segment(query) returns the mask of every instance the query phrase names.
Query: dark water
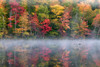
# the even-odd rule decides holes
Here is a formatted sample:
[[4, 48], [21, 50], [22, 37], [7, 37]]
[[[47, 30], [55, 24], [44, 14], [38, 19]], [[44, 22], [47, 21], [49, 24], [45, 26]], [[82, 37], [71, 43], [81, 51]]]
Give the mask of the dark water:
[[0, 40], [0, 67], [100, 67], [100, 40], [70, 40], [67, 39], [63, 40]]

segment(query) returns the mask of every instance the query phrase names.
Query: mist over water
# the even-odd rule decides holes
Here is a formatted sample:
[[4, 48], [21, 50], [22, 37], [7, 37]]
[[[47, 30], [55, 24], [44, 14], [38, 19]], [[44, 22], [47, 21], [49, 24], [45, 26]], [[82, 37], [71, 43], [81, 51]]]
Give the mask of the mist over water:
[[[60, 40], [52, 40], [48, 39], [33, 40], [29, 39], [31, 40], [22, 40], [24, 39], [16, 40], [9, 40], [11, 39], [7, 40], [6, 39], [4, 40], [0, 40], [0, 56], [2, 57], [0, 61], [0, 67], [5, 67], [3, 66], [10, 67], [21, 67], [22, 64], [25, 67], [29, 67], [36, 63], [39, 64], [40, 62], [40, 66], [36, 66], [36, 67], [40, 67], [43, 61], [44, 63], [47, 62], [49, 63], [46, 66], [47, 67], [52, 67], [50, 66], [54, 67], [56, 63], [58, 62], [62, 59], [63, 60], [62, 63], [58, 64], [62, 66], [62, 67], [66, 67], [62, 65], [64, 64], [63, 63], [67, 62], [65, 63], [70, 67], [82, 67], [80, 66], [89, 67], [98, 67], [100, 66], [99, 62], [100, 64], [100, 40], [87, 39], [73, 40], [64, 39]], [[49, 56], [49, 60], [42, 58], [44, 57], [41, 57], [42, 54], [45, 56], [46, 54], [43, 54], [43, 53], [45, 53], [47, 53]], [[34, 56], [38, 56], [39, 56], [40, 60], [39, 58], [37, 61], [34, 61], [35, 60]], [[55, 62], [53, 58], [54, 56], [57, 60]], [[66, 58], [70, 60], [66, 60], [62, 57], [64, 57]], [[20, 59], [16, 59], [17, 56]], [[42, 52], [42, 51], [47, 51], [45, 52], [44, 52], [42, 53]], [[63, 56], [63, 55], [65, 52], [66, 54]], [[13, 61], [12, 61], [9, 59], [13, 59]], [[32, 60], [29, 59], [33, 59], [33, 61], [32, 63]], [[18, 65], [20, 66], [16, 66], [16, 64]], [[21, 61], [22, 59], [23, 61], [23, 62]], [[44, 66], [42, 67], [45, 67], [45, 64]], [[44, 60], [43, 60], [41, 59], [45, 59]], [[34, 52], [35, 50], [35, 54]], [[38, 54], [38, 53], [40, 54], [38, 55]], [[55, 64], [53, 64], [54, 62]]]
[[77, 44], [84, 45], [86, 44], [86, 46], [90, 44], [93, 46], [94, 42], [96, 46], [97, 44], [99, 47], [100, 41], [99, 39], [75, 39], [71, 40], [65, 39], [61, 39], [57, 40], [53, 39], [34, 39], [36, 40], [32, 39], [25, 40], [23, 39], [1, 39], [0, 42], [0, 44], [9, 45], [9, 46], [12, 45], [10, 46], [23, 45], [21, 44], [28, 45], [26, 44], [34, 46], [35, 45], [40, 45], [38, 44], [43, 45], [47, 45], [54, 44], [59, 45], [63, 44], [68, 45], [68, 44], [73, 45], [74, 44], [79, 45]]
[[[0, 0], [0, 67], [100, 67], [100, 25], [99, 21], [100, 13], [100, 0]], [[97, 39], [91, 39], [93, 38], [99, 38]], [[55, 39], [50, 39], [50, 38], [54, 38]]]

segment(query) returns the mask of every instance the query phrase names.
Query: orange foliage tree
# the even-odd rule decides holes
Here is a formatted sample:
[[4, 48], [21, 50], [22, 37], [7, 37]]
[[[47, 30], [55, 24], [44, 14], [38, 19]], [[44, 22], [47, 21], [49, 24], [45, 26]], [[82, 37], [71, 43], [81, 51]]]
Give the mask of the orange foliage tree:
[[88, 28], [87, 22], [85, 21], [80, 22], [82, 23], [76, 23], [73, 25], [72, 32], [73, 30], [72, 35], [72, 37], [77, 37], [75, 38], [84, 37], [84, 38], [89, 35], [90, 35], [90, 30]]
[[92, 25], [94, 26], [94, 30], [98, 29], [97, 30], [97, 34], [95, 35], [100, 35], [100, 14], [97, 14], [95, 18], [94, 17]]
[[83, 2], [80, 3], [76, 5], [78, 6], [81, 13], [82, 14], [83, 14], [87, 11], [92, 10], [90, 5]]
[[[61, 24], [61, 27], [59, 31], [62, 33], [62, 35], [65, 34], [66, 32], [64, 31], [68, 29], [70, 29], [70, 26], [69, 25], [70, 25], [70, 20], [72, 17], [70, 16], [71, 9], [70, 8], [65, 9], [64, 13], [62, 17], [60, 20], [62, 24]], [[62, 29], [62, 26], [64, 29]], [[64, 29], [65, 29], [65, 30]]]

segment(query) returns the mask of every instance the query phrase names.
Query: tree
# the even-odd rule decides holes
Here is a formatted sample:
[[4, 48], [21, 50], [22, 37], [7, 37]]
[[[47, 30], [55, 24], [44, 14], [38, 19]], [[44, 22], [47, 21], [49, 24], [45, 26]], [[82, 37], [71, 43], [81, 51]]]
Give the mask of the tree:
[[38, 10], [37, 13], [40, 23], [41, 22], [46, 19], [49, 19], [49, 11], [50, 13], [48, 6], [42, 5], [40, 5], [38, 9], [36, 10]]
[[51, 12], [55, 13], [54, 14], [54, 17], [59, 18], [61, 18], [61, 16], [64, 12], [64, 8], [65, 9], [63, 6], [59, 5], [54, 5], [49, 7], [51, 7]]
[[87, 22], [83, 20], [81, 24], [80, 23], [80, 27], [79, 30], [81, 38], [82, 37], [86, 37], [84, 36], [90, 35], [90, 30], [88, 28]]
[[69, 24], [71, 23], [69, 23], [71, 18], [72, 18], [70, 15], [70, 13], [72, 9], [69, 8], [71, 7], [67, 8], [65, 9], [67, 10], [65, 10], [63, 15], [61, 19], [60, 19], [62, 23], [62, 25], [66, 30], [69, 29], [70, 29]]
[[65, 11], [65, 12], [62, 18], [61, 19], [62, 25], [66, 30], [69, 29], [70, 29], [69, 24], [71, 18], [70, 13], [70, 12]]
[[95, 33], [97, 37], [98, 36], [100, 35], [100, 14], [97, 14], [95, 18], [93, 19], [93, 23], [92, 24], [94, 27], [94, 31], [98, 33]]
[[51, 10], [50, 16], [51, 22], [50, 26], [52, 26], [52, 32], [51, 30], [49, 36], [50, 34], [50, 38], [52, 36], [53, 37], [57, 37], [61, 34], [64, 34], [62, 33], [63, 27], [62, 29], [61, 25], [60, 21], [61, 23], [60, 18], [61, 18], [63, 13], [64, 13], [64, 9], [65, 9], [63, 6], [59, 5], [52, 5], [50, 6]]
[[35, 12], [34, 16], [30, 16], [30, 20], [31, 28], [31, 33], [32, 31], [35, 35], [36, 34], [40, 33], [40, 27], [39, 23], [40, 25], [37, 14]]
[[90, 35], [90, 30], [88, 28], [87, 22], [85, 22], [84, 19], [81, 23], [73, 22], [72, 23], [71, 30], [72, 28], [72, 35], [71, 33], [72, 37], [78, 38], [81, 37], [85, 38], [86, 36]]
[[29, 35], [29, 32], [27, 31], [30, 31], [30, 22], [28, 20], [28, 13], [26, 12], [24, 12], [23, 15], [22, 14], [19, 18], [19, 26], [18, 24], [19, 28], [16, 29], [15, 33], [22, 34], [22, 36], [27, 35]]
[[92, 25], [93, 19], [96, 15], [96, 12], [92, 10], [89, 10], [85, 12], [83, 17], [85, 21], [88, 21], [89, 29], [91, 29], [92, 31], [93, 27]]
[[41, 24], [41, 28], [42, 30], [41, 31], [43, 36], [48, 32], [52, 30], [52, 28], [48, 25], [50, 24], [50, 20], [49, 19], [45, 19]]
[[93, 23], [93, 18], [94, 18], [96, 14], [97, 13], [93, 11], [91, 5], [87, 3], [82, 2], [79, 4], [78, 5], [81, 16], [82, 19], [89, 22], [88, 23], [87, 25], [90, 27], [88, 27], [89, 29], [93, 30], [92, 21]]
[[81, 2], [78, 4], [76, 5], [78, 6], [81, 13], [82, 14], [83, 14], [87, 11], [92, 10], [91, 7], [92, 6], [83, 2]]
[[7, 34], [6, 26], [6, 22], [7, 23], [5, 19], [6, 19], [5, 15], [6, 17], [6, 11], [4, 7], [4, 1], [2, 0], [0, 0], [0, 39], [3, 35]]
[[[19, 4], [19, 3], [16, 2], [16, 0], [8, 2], [10, 3], [11, 10], [10, 11], [10, 17], [7, 19], [11, 22], [8, 23], [8, 27], [11, 28], [13, 28], [11, 29], [15, 31], [18, 26], [19, 20], [20, 15], [24, 15], [22, 14], [26, 11], [23, 6], [22, 8]], [[10, 33], [11, 33], [11, 32], [10, 31]], [[13, 33], [14, 33], [14, 32], [13, 31]]]
[[65, 35], [66, 34], [66, 30], [70, 29], [70, 25], [69, 27], [70, 23], [70, 19], [72, 18], [70, 15], [71, 9], [70, 8], [66, 8], [62, 17], [60, 20], [62, 24], [61, 25], [60, 29], [59, 30], [62, 35]]

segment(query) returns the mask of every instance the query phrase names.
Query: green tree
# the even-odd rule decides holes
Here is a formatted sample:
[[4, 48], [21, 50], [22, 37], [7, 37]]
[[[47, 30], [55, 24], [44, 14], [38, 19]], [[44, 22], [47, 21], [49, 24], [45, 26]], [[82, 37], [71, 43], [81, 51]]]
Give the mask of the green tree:
[[40, 5], [38, 9], [37, 8], [38, 11], [37, 12], [39, 20], [42, 21], [45, 19], [49, 19], [49, 11], [50, 13], [48, 6], [46, 5]]
[[4, 3], [3, 2], [1, 3], [0, 1], [0, 37], [1, 37], [6, 34], [7, 34], [6, 25], [6, 18], [5, 15], [6, 17], [6, 12], [4, 6], [3, 7]]

